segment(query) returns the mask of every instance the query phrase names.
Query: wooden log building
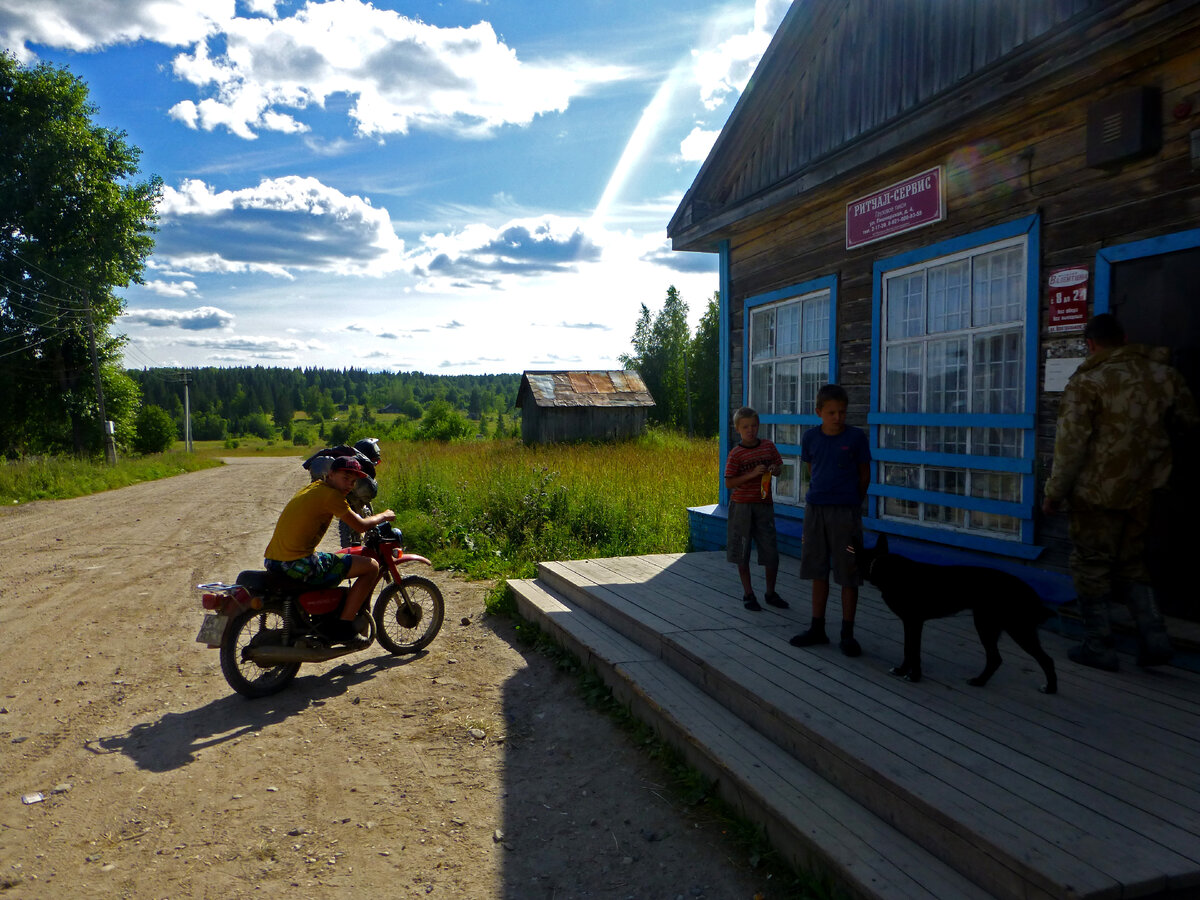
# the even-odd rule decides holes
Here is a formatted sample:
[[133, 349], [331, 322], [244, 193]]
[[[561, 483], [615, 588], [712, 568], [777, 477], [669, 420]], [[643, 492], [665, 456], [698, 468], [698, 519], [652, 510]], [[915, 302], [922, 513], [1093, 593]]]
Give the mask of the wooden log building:
[[656, 405], [640, 374], [634, 371], [527, 371], [523, 372], [516, 403], [522, 411], [522, 439], [526, 444], [634, 438], [645, 430], [648, 409]]
[[[1043, 519], [1038, 508], [1052, 453], [1057, 408], [1066, 379], [1087, 353], [1080, 332], [1089, 315], [1110, 310], [1120, 316], [1132, 340], [1162, 346], [1200, 394], [1200, 4], [1197, 0], [894, 0], [796, 0], [667, 229], [675, 249], [720, 254], [721, 404], [726, 423], [743, 403], [753, 406], [786, 460], [776, 486], [776, 512], [785, 551], [798, 554], [805, 485], [798, 457], [801, 432], [819, 423], [813, 405], [817, 388], [828, 380], [842, 383], [850, 393], [849, 422], [867, 429], [875, 459], [864, 525], [918, 559], [976, 562], [1017, 571], [1053, 603], [1071, 599], [1065, 518]], [[1173, 486], [1157, 509], [1154, 570], [1168, 612], [1200, 620], [1194, 583], [1185, 584], [1182, 564], [1195, 537], [1200, 480], [1190, 452], [1177, 456]], [[700, 550], [724, 546], [724, 487], [719, 505], [691, 510], [693, 544]], [[722, 460], [735, 438], [731, 425], [721, 433]]]

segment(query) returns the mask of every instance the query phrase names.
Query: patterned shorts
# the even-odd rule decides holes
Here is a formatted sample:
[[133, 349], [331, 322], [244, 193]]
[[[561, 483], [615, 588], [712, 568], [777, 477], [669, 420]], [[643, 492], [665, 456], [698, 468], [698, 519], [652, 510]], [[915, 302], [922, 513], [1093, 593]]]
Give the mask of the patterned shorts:
[[318, 551], [310, 556], [288, 561], [264, 559], [264, 566], [269, 571], [284, 575], [317, 588], [334, 587], [347, 577], [353, 560], [349, 555]]

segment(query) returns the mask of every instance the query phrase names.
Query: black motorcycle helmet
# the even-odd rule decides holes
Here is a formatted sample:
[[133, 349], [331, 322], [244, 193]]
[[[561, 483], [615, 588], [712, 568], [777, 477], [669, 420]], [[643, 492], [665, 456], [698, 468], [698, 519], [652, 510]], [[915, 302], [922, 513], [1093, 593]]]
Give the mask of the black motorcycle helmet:
[[376, 438], [365, 438], [357, 442], [353, 445], [355, 450], [365, 456], [374, 464], [380, 463], [381, 455], [379, 445], [379, 440]]

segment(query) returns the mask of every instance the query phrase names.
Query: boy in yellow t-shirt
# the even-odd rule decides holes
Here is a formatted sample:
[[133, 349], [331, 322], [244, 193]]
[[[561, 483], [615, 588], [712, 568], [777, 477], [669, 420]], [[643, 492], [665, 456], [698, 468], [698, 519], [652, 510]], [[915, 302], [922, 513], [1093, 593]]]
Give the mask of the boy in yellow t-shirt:
[[355, 619], [375, 582], [380, 567], [377, 561], [369, 557], [325, 552], [316, 549], [335, 517], [360, 534], [377, 525], [394, 520], [395, 514], [391, 509], [363, 518], [349, 507], [346, 496], [359, 478], [368, 476], [354, 457], [338, 457], [323, 480], [311, 482], [295, 494], [282, 511], [264, 555], [264, 568], [316, 588], [334, 586], [346, 578], [354, 579], [340, 617], [345, 625], [336, 637], [343, 642], [353, 640], [356, 634], [366, 634], [367, 622], [356, 628]]

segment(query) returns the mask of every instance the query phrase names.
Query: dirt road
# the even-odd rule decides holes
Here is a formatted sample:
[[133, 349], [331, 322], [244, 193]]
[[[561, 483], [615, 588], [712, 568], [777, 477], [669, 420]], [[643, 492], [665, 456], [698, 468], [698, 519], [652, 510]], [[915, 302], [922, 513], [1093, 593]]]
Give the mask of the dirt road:
[[[676, 898], [720, 900], [772, 895], [764, 876], [733, 859], [717, 825], [695, 819], [661, 788], [662, 773], [605, 717], [585, 707], [571, 677], [560, 674], [546, 657], [510, 642], [509, 624], [483, 615], [485, 585], [434, 574], [447, 599], [446, 626], [426, 654], [396, 659], [376, 647], [341, 661], [305, 667], [286, 693], [252, 702], [232, 693], [221, 676], [217, 653], [193, 641], [203, 614], [193, 585], [257, 567], [279, 508], [307, 477], [293, 459], [237, 459], [219, 468], [70, 501], [33, 504], [0, 513], [0, 898], [442, 897], [447, 898]], [[21, 798], [37, 793], [46, 799], [27, 805]]]

